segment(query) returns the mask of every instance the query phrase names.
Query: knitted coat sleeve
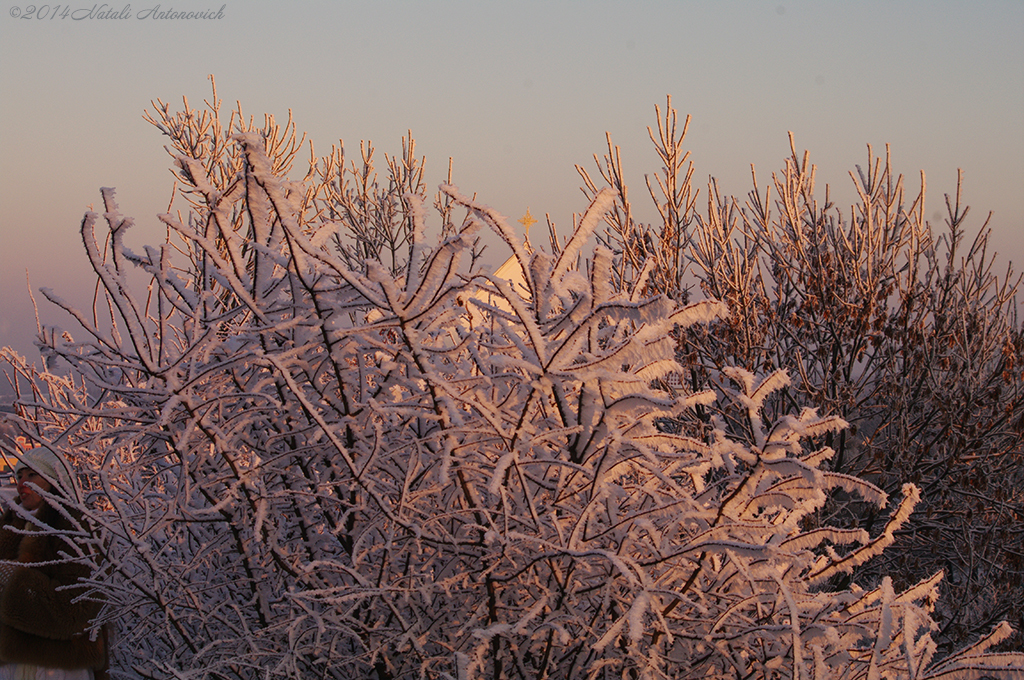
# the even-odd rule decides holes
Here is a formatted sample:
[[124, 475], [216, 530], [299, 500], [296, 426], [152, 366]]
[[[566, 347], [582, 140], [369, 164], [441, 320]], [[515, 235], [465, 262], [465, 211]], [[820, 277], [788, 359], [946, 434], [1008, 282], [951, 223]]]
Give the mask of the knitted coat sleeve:
[[[81, 582], [92, 574], [90, 566], [73, 558], [76, 551], [59, 535], [49, 532], [32, 534], [12, 533], [5, 520], [0, 535], [0, 557], [16, 557], [18, 562], [0, 596], [0, 623], [30, 634], [49, 639], [65, 640], [83, 632], [101, 608], [101, 603], [84, 596], [89, 588]], [[50, 526], [56, 526], [58, 530], [70, 530], [71, 526], [52, 510], [46, 517]]]
[[64, 564], [48, 569], [26, 566], [17, 567], [0, 598], [0, 622], [31, 634], [50, 639], [69, 639], [74, 635], [82, 633], [99, 611], [100, 603], [86, 599], [79, 599], [85, 592], [85, 587], [77, 582], [82, 578], [88, 578], [90, 570], [86, 565]]

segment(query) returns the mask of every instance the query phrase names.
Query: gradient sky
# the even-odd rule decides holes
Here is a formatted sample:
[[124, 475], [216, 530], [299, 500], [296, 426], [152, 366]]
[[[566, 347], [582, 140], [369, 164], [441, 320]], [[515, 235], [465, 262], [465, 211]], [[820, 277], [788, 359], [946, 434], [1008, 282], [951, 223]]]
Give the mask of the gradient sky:
[[[47, 286], [77, 304], [88, 305], [91, 282], [77, 229], [89, 204], [101, 205], [99, 186], [116, 186], [122, 211], [138, 224], [126, 241], [136, 250], [163, 237], [155, 215], [166, 210], [172, 186], [163, 138], [141, 115], [157, 97], [179, 109], [184, 95], [195, 108], [211, 94], [207, 75], [213, 73], [226, 108], [240, 100], [244, 113], [286, 119], [289, 108], [320, 154], [341, 138], [351, 154], [367, 138], [383, 153], [400, 153], [402, 136], [410, 129], [426, 162], [428, 186], [443, 182], [449, 156], [454, 158], [454, 183], [513, 219], [548, 213], [563, 230], [586, 205], [574, 164], [593, 170], [593, 153], [604, 153], [606, 130], [621, 148], [636, 204], [644, 205], [643, 174], [660, 170], [645, 129], [655, 124], [654, 107], [670, 96], [681, 117], [693, 116], [688, 138], [698, 186], [714, 175], [726, 193], [746, 194], [753, 162], [762, 188], [787, 157], [789, 130], [845, 203], [852, 194], [847, 173], [865, 160], [867, 143], [879, 154], [889, 142], [895, 167], [916, 187], [921, 168], [928, 176], [928, 214], [941, 220], [942, 194], [955, 190], [957, 168], [963, 168], [965, 198], [974, 208], [976, 228], [989, 210], [1001, 262], [1024, 264], [1024, 4], [1021, 0], [956, 2], [603, 0], [413, 0], [228, 2], [220, 20], [197, 21], [138, 19], [157, 2], [131, 1], [128, 19], [14, 18], [29, 13], [29, 3], [2, 0], [0, 19], [0, 342], [33, 359], [35, 322], [26, 282], [26, 269], [34, 290]], [[160, 4], [176, 11], [217, 10], [222, 1], [182, 0]], [[75, 326], [37, 294], [43, 323]], [[81, 16], [100, 4], [89, 1], [63, 5]], [[107, 3], [119, 13], [129, 3]]]

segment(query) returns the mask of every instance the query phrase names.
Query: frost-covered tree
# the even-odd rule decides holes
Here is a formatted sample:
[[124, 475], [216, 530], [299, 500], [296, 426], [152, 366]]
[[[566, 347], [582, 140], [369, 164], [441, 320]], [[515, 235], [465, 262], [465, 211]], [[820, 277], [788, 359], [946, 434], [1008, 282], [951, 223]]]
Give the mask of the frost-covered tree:
[[[570, 236], [549, 253], [525, 245], [499, 215], [445, 183], [435, 201], [440, 236], [434, 239], [411, 138], [378, 182], [368, 144], [359, 163], [346, 167], [342, 148], [311, 162], [303, 180], [288, 178], [297, 147], [293, 126], [255, 128], [239, 114], [222, 128], [216, 96], [205, 112], [158, 110], [153, 120], [168, 136], [188, 214], [164, 214], [168, 242], [136, 254], [124, 242], [132, 221], [119, 213], [113, 190], [103, 189], [104, 213], [85, 215], [81, 233], [103, 302], [89, 315], [46, 293], [78, 322], [77, 330], [40, 334], [46, 359], [68, 368], [63, 378], [3, 350], [17, 382], [23, 428], [64, 451], [81, 469], [82, 506], [102, 545], [93, 584], [118, 628], [115, 674], [151, 678], [608, 678], [884, 678], [1021, 677], [1024, 656], [986, 652], [1010, 633], [1006, 623], [958, 654], [937, 660], [932, 616], [939, 574], [901, 588], [888, 576], [867, 589], [843, 578], [883, 554], [920, 499], [913, 484], [889, 495], [873, 483], [828, 469], [847, 422], [832, 414], [773, 406], [793, 378], [784, 370], [757, 373], [722, 365], [713, 389], [687, 390], [677, 378], [700, 368], [677, 354], [677, 337], [744, 312], [712, 299], [688, 304], [645, 290], [657, 263], [647, 259], [627, 286], [611, 249], [587, 245], [606, 217], [623, 208], [613, 189], [598, 190]], [[522, 291], [477, 266], [476, 233], [490, 228], [504, 239], [524, 274]], [[823, 514], [837, 494], [886, 513], [872, 530], [841, 526]]]
[[[924, 498], [890, 550], [856, 572], [862, 582], [878, 583], [887, 573], [904, 587], [943, 570], [937, 614], [940, 651], [947, 654], [1006, 618], [1024, 628], [1024, 370], [1024, 336], [1015, 311], [1019, 278], [1010, 267], [997, 271], [986, 222], [972, 239], [959, 181], [955, 194], [945, 196], [945, 225], [937, 228], [927, 220], [924, 175], [918, 193], [909, 193], [892, 166], [887, 148], [884, 160], [868, 154], [867, 164], [850, 175], [859, 201], [845, 212], [815, 187], [815, 167], [795, 150], [766, 188], [757, 183], [745, 199], [722, 195], [713, 180], [699, 199], [676, 113], [669, 102], [650, 135], [663, 166], [647, 183], [657, 212], [650, 224], [638, 219], [624, 182], [621, 156], [609, 139], [609, 152], [598, 164], [603, 179], [618, 192], [617, 209], [609, 214], [603, 239], [616, 253], [615, 278], [628, 288], [640, 280], [643, 263], [653, 262], [644, 293], [662, 293], [684, 302], [695, 290], [728, 304], [732, 315], [677, 335], [687, 385], [696, 391], [716, 384], [726, 366], [739, 365], [761, 375], [785, 368], [794, 379], [769, 406], [774, 417], [807, 406], [845, 419], [851, 426], [825, 439], [837, 451], [825, 468], [868, 479], [892, 495], [908, 482], [920, 487]], [[817, 515], [822, 520], [875, 531], [888, 513], [836, 494]], [[580, 169], [589, 195], [598, 190], [586, 171]], [[1004, 646], [1023, 647], [1020, 632]]]

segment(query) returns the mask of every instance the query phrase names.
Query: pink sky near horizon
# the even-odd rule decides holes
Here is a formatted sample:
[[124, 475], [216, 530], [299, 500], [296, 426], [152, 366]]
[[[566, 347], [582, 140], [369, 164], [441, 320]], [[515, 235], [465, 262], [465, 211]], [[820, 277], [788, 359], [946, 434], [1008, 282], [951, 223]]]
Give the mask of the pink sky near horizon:
[[[819, 167], [819, 183], [829, 183], [842, 201], [853, 200], [847, 173], [865, 160], [869, 143], [879, 155], [891, 146], [894, 164], [914, 190], [922, 168], [928, 176], [930, 217], [941, 220], [942, 194], [955, 191], [957, 167], [964, 171], [964, 192], [979, 228], [988, 210], [1001, 263], [1024, 260], [1024, 2], [812, 2], [568, 1], [390, 0], [350, 2], [227, 3], [221, 20], [20, 19], [31, 5], [3, 0], [0, 16], [0, 234], [0, 275], [5, 292], [0, 307], [0, 344], [33, 358], [34, 315], [26, 284], [53, 289], [77, 305], [88, 306], [92, 284], [77, 229], [86, 208], [101, 205], [99, 187], [115, 186], [123, 213], [137, 219], [128, 243], [134, 249], [161, 241], [164, 232], [154, 216], [167, 208], [173, 182], [160, 133], [141, 118], [157, 97], [179, 110], [184, 95], [195, 108], [211, 95], [207, 75], [213, 73], [226, 109], [239, 100], [246, 114], [286, 119], [289, 108], [320, 154], [342, 138], [350, 154], [370, 138], [382, 156], [401, 152], [401, 139], [410, 129], [426, 162], [428, 187], [442, 182], [451, 156], [457, 185], [515, 221], [527, 210], [567, 228], [586, 204], [574, 164], [594, 170], [593, 154], [605, 153], [605, 130], [621, 147], [636, 204], [646, 207], [643, 174], [660, 170], [646, 133], [669, 94], [681, 117], [693, 117], [688, 138], [698, 187], [715, 175], [726, 193], [746, 194], [753, 162], [762, 188], [788, 154], [788, 130]], [[76, 330], [74, 324], [36, 294], [44, 321]], [[189, 1], [173, 5], [180, 11], [215, 10], [226, 3]], [[135, 15], [158, 3], [131, 3]], [[99, 3], [67, 4], [82, 10]]]

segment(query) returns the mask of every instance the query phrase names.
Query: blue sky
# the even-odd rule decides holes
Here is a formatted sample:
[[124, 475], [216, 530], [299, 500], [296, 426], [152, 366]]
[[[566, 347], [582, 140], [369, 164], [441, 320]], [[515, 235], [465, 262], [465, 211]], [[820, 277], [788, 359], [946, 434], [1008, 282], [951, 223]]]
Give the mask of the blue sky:
[[[226, 107], [240, 101], [245, 114], [285, 119], [289, 109], [320, 153], [341, 139], [350, 151], [369, 138], [381, 154], [401, 152], [401, 137], [410, 129], [426, 162], [428, 185], [440, 184], [452, 156], [456, 184], [511, 218], [548, 213], [564, 229], [585, 205], [574, 164], [593, 168], [593, 153], [604, 153], [606, 130], [621, 148], [636, 204], [644, 205], [643, 175], [659, 169], [645, 129], [655, 123], [654, 110], [669, 94], [681, 117], [694, 117], [687, 140], [700, 187], [713, 174], [727, 193], [747, 193], [752, 162], [763, 186], [788, 154], [788, 130], [819, 167], [819, 183], [829, 182], [845, 201], [851, 193], [847, 172], [865, 161], [867, 143], [879, 154], [889, 142], [895, 166], [915, 186], [921, 168], [929, 179], [928, 213], [935, 217], [962, 167], [966, 201], [973, 206], [978, 227], [989, 209], [1001, 260], [1024, 264], [1024, 4], [1021, 0], [960, 2], [849, 2], [626, 0], [436, 0], [181, 2], [161, 3], [161, 11], [224, 10], [220, 20], [138, 19], [158, 3], [132, 1], [126, 19], [37, 18], [45, 6], [2, 0], [0, 18], [0, 284], [0, 341], [33, 358], [34, 317], [26, 286], [26, 269], [33, 289], [47, 286], [77, 304], [88, 305], [91, 282], [77, 231], [83, 211], [100, 203], [99, 186], [116, 186], [122, 211], [137, 218], [129, 246], [158, 242], [163, 237], [154, 215], [167, 209], [172, 183], [161, 135], [141, 117], [157, 97], [178, 108], [184, 95], [194, 107], [211, 94], [207, 75], [214, 74]], [[37, 295], [44, 323], [71, 324]], [[103, 4], [89, 1], [62, 5], [81, 16]], [[107, 3], [119, 13], [129, 3]]]

